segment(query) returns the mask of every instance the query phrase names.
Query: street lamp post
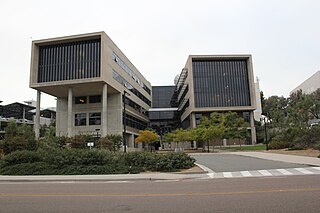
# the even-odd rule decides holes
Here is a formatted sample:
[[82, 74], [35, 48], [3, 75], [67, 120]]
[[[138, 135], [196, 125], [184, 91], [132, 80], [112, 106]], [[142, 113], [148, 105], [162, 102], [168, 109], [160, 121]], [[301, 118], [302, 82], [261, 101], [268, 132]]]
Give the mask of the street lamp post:
[[126, 95], [130, 96], [130, 94], [124, 90], [123, 97], [122, 96], [124, 109], [123, 112], [123, 126], [124, 124], [123, 138], [124, 152], [126, 152], [127, 151], [126, 146], [127, 146], [126, 133], [126, 105], [125, 101]]
[[267, 130], [267, 126], [268, 118], [267, 117], [263, 117], [262, 119], [261, 117], [261, 123], [263, 120], [264, 124], [265, 137], [266, 145], [266, 151], [270, 150], [269, 149], [268, 143]]

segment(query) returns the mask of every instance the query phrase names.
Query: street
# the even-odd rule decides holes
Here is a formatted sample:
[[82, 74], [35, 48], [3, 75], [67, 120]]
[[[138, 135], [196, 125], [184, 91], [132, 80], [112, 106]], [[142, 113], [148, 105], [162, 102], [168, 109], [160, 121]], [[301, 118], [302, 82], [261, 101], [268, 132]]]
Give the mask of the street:
[[289, 163], [277, 161], [262, 159], [251, 157], [243, 156], [228, 154], [205, 154], [207, 155], [201, 154], [203, 155], [191, 155], [197, 160], [196, 162], [209, 168], [215, 172], [228, 172], [248, 170], [274, 169], [295, 168], [304, 167], [308, 167], [308, 165], [305, 165], [293, 163]]
[[293, 176], [246, 178], [222, 179], [210, 179], [202, 180], [198, 179], [178, 181], [126, 181], [90, 182], [0, 182], [0, 198], [1, 212], [194, 212], [314, 212], [319, 212], [320, 208], [320, 186], [319, 175], [310, 175], [308, 176]]

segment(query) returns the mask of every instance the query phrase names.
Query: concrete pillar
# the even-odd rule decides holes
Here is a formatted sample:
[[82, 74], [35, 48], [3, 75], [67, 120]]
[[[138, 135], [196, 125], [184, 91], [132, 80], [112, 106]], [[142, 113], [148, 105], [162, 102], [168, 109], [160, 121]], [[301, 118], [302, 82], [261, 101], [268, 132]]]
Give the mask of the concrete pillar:
[[40, 108], [41, 96], [41, 92], [37, 90], [37, 97], [36, 110], [36, 114], [34, 123], [35, 137], [37, 139], [39, 139], [40, 135]]
[[134, 135], [132, 134], [129, 135], [128, 143], [128, 147], [133, 148], [134, 148]]
[[73, 135], [73, 130], [72, 132], [73, 126], [73, 108], [72, 110], [73, 102], [73, 93], [72, 88], [69, 88], [68, 93], [68, 119], [67, 123], [68, 121], [67, 127], [68, 133], [68, 137], [72, 137]]
[[191, 119], [190, 117], [191, 121], [190, 119], [191, 128], [195, 128], [196, 126], [196, 122], [195, 113], [191, 113], [191, 117], [190, 115]]
[[102, 130], [101, 133], [101, 137], [103, 137], [107, 136], [107, 84], [105, 84], [103, 85], [102, 100], [102, 106], [101, 123]]
[[250, 113], [250, 123], [251, 131], [252, 145], [255, 145], [256, 143], [256, 131], [254, 121], [254, 113], [252, 110]]

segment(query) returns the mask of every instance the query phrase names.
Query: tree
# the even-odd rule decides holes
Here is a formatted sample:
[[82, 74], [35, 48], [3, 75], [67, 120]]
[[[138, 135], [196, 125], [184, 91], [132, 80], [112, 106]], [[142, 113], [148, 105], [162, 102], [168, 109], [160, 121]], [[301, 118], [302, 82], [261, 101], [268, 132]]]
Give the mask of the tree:
[[8, 154], [15, 151], [20, 150], [36, 150], [37, 148], [37, 144], [35, 138], [34, 132], [31, 126], [23, 124], [24, 125], [17, 126], [17, 125], [14, 121], [10, 121], [7, 126], [5, 130], [6, 130], [5, 140], [3, 141], [2, 148], [5, 154]]
[[263, 106], [262, 110], [262, 114], [269, 118], [272, 122], [272, 124], [274, 127], [281, 128], [286, 128], [287, 126], [287, 116], [288, 100], [282, 96], [281, 97], [277, 96], [272, 96], [265, 100], [264, 108]]
[[154, 142], [159, 139], [159, 135], [153, 131], [151, 130], [140, 130], [139, 133], [139, 135], [135, 140], [136, 143], [146, 143], [148, 144]]
[[220, 114], [216, 112], [212, 112], [214, 113], [211, 113], [209, 118], [205, 116], [203, 116], [197, 130], [195, 132], [196, 134], [195, 138], [197, 138], [204, 141], [207, 141], [208, 152], [210, 152], [209, 148], [210, 142], [213, 143], [218, 139], [222, 139], [225, 132], [225, 129], [224, 124], [225, 118], [223, 114]]

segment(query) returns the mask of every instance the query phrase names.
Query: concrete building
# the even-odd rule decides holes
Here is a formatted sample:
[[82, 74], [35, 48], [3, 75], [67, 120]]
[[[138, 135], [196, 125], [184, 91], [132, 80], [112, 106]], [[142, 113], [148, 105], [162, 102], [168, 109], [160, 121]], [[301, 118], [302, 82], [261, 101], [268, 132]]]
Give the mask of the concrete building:
[[254, 110], [254, 119], [257, 121], [261, 121], [262, 115], [262, 106], [260, 93], [261, 91], [260, 92], [259, 78], [256, 78], [255, 86], [256, 102], [256, 110]]
[[[32, 106], [32, 105], [15, 102], [10, 104], [4, 105], [0, 105], [0, 139], [4, 138], [5, 134], [5, 129], [10, 121], [14, 121], [15, 122], [19, 125], [24, 124], [33, 126], [34, 124], [35, 111], [36, 107]], [[56, 113], [54, 110], [46, 109], [41, 109], [40, 114], [40, 126], [46, 125], [48, 126], [53, 122], [55, 121]]]
[[254, 122], [254, 114], [253, 112], [256, 108], [256, 97], [253, 74], [252, 62], [251, 55], [190, 55], [185, 66], [182, 70], [176, 85], [178, 105], [181, 117], [181, 126], [184, 128], [194, 128], [199, 124], [202, 116], [208, 115], [213, 112], [222, 112], [235, 111], [245, 118], [250, 125], [251, 139], [252, 144], [256, 144], [256, 136]]
[[32, 49], [30, 79], [30, 87], [37, 90], [37, 100], [35, 126], [36, 135], [39, 137], [40, 106], [41, 92], [57, 97], [56, 135], [71, 137], [78, 134], [99, 134], [103, 136], [110, 134], [124, 134], [129, 147], [135, 147], [134, 139], [137, 135], [138, 131], [150, 126], [162, 134], [178, 127], [187, 128], [194, 128], [200, 121], [201, 116], [216, 112], [236, 111], [250, 123], [251, 141], [255, 143], [255, 133], [253, 112], [256, 108], [256, 99], [254, 85], [251, 55], [208, 55], [204, 56], [198, 55], [190, 55], [181, 73], [175, 80], [175, 85], [152, 87], [148, 82], [110, 38], [103, 32], [94, 33], [56, 38], [32, 41]]
[[[149, 123], [148, 112], [151, 105], [151, 85], [142, 75], [110, 38], [103, 32], [32, 41], [32, 48], [30, 77], [30, 87], [37, 90], [37, 110], [35, 122], [35, 126], [36, 136], [39, 137], [40, 102], [41, 96], [41, 92], [57, 97], [56, 134], [62, 136], [73, 136], [79, 134], [97, 134], [97, 132], [102, 136], [109, 134], [123, 134], [124, 130], [123, 120], [125, 120], [126, 128], [125, 134], [131, 148], [133, 145], [134, 137], [140, 129], [145, 129]], [[127, 105], [124, 113], [124, 103]]]
[[310, 94], [315, 91], [319, 88], [320, 88], [320, 71], [318, 71], [315, 73], [310, 77], [303, 82], [290, 92], [290, 94], [295, 92], [299, 90], [302, 90], [303, 93]]

